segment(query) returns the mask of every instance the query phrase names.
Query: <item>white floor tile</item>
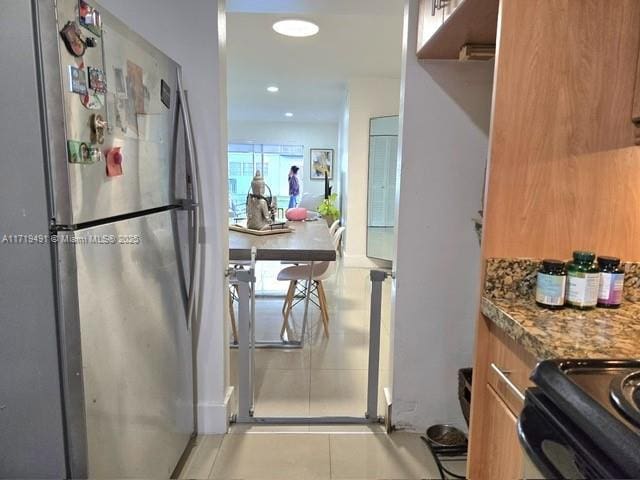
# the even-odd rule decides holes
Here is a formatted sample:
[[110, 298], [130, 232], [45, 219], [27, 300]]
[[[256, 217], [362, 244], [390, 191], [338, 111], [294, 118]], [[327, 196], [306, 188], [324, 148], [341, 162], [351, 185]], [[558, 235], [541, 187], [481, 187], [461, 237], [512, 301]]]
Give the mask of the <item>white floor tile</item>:
[[366, 370], [368, 366], [369, 341], [368, 335], [360, 333], [339, 334], [335, 333], [328, 338], [323, 336], [315, 339], [311, 345], [311, 368], [315, 370], [325, 370], [329, 369], [334, 370]]
[[317, 434], [249, 434], [227, 435], [223, 443], [214, 466], [211, 478], [216, 479], [323, 479], [329, 479], [331, 474], [330, 468], [329, 435]]
[[309, 416], [310, 370], [290, 370], [271, 369], [267, 370], [260, 369], [256, 371], [255, 388], [255, 417], [286, 417]]
[[197, 437], [194, 441], [194, 445], [186, 462], [179, 476], [180, 479], [193, 479], [195, 480], [208, 479], [210, 475], [216, 458], [225, 435], [204, 435]]
[[369, 330], [370, 317], [369, 308], [363, 308], [359, 304], [359, 308], [338, 306], [338, 307], [329, 306], [329, 333], [354, 334], [368, 334]]
[[255, 355], [256, 367], [262, 369], [310, 369], [311, 365], [311, 349], [307, 347], [302, 349], [288, 349], [284, 350], [278, 349], [257, 349]]
[[332, 478], [341, 479], [354, 479], [358, 478], [379, 479], [434, 479], [439, 477], [435, 463], [417, 434], [395, 433], [389, 436], [383, 434], [377, 435], [331, 435], [331, 466]]
[[311, 370], [310, 411], [310, 416], [352, 416], [363, 417], [366, 410], [367, 371], [357, 370]]

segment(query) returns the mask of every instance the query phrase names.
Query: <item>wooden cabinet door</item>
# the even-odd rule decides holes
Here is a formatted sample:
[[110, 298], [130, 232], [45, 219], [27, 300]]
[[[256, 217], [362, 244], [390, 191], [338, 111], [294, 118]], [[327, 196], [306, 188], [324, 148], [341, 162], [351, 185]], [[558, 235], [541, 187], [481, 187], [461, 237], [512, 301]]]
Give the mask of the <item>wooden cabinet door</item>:
[[444, 9], [436, 9], [434, 13], [432, 7], [437, 0], [420, 0], [418, 20], [419, 23], [418, 28], [418, 40], [417, 51], [419, 51], [422, 47], [442, 24], [444, 20]]
[[[443, 5], [443, 21], [446, 21], [447, 19], [453, 12], [464, 0], [440, 0]], [[466, 0], [469, 1], [474, 1], [472, 0]]]
[[485, 433], [483, 437], [484, 446], [483, 450], [484, 454], [482, 474], [479, 478], [501, 480], [513, 480], [522, 478], [523, 470], [523, 455], [517, 433], [517, 419], [491, 386], [487, 384], [487, 399], [484, 423]]

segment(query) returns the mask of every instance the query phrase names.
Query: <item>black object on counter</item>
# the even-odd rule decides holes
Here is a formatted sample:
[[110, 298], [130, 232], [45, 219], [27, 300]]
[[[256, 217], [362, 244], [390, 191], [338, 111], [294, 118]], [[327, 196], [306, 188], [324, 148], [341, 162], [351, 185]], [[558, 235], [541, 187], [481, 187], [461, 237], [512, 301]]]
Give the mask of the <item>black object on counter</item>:
[[[618, 403], [623, 403], [630, 412], [639, 412], [638, 384], [632, 381], [640, 370], [640, 361], [632, 360], [548, 360], [540, 363], [530, 377], [539, 388], [528, 389], [525, 398], [525, 405], [518, 421], [519, 436], [526, 451], [539, 470], [548, 478], [563, 479], [583, 478], [588, 479], [640, 479], [640, 418], [625, 412]], [[615, 402], [616, 395], [624, 397], [622, 401]]]

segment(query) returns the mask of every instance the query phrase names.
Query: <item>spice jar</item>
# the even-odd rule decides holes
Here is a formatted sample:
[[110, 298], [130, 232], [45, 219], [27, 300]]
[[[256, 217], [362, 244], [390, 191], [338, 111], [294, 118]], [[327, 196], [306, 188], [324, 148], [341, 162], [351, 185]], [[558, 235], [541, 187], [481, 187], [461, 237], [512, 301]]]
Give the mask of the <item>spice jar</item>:
[[624, 282], [624, 271], [620, 266], [620, 259], [615, 257], [598, 256], [597, 260], [600, 271], [598, 301], [597, 306], [607, 308], [616, 308], [620, 306], [622, 301]]
[[575, 251], [573, 254], [573, 260], [567, 264], [567, 280], [566, 303], [574, 308], [583, 309], [590, 309], [596, 306], [598, 300], [599, 274], [599, 267], [594, 263], [595, 257], [595, 253], [586, 251]]
[[552, 309], [559, 309], [564, 306], [565, 300], [566, 277], [565, 262], [558, 260], [544, 259], [537, 273], [536, 292], [536, 303], [542, 307]]

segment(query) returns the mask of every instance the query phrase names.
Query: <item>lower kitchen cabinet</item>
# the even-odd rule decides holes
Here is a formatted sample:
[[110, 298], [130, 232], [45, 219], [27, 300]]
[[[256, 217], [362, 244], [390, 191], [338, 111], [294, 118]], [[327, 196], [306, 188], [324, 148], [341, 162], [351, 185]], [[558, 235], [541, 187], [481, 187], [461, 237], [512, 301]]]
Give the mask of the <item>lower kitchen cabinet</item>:
[[489, 384], [486, 384], [486, 396], [487, 400], [484, 414], [486, 418], [486, 428], [483, 435], [484, 455], [481, 460], [482, 467], [477, 478], [490, 479], [517, 479], [522, 478], [523, 466], [523, 453], [520, 446], [517, 434], [517, 418]]
[[537, 362], [534, 357], [487, 318], [483, 317], [480, 323], [478, 346], [474, 368], [473, 381], [468, 476], [472, 480], [513, 480], [523, 478], [524, 454], [521, 448], [517, 430], [517, 418], [523, 406], [522, 394], [530, 385], [529, 376]]

